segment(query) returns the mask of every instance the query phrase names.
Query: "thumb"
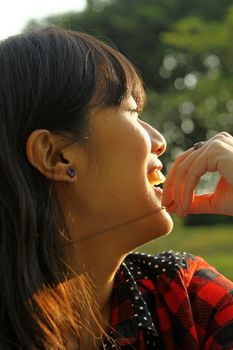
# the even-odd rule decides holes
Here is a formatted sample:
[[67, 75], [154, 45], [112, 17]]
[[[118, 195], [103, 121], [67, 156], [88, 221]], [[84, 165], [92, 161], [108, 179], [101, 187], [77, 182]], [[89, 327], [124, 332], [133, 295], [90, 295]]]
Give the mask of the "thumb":
[[215, 214], [217, 213], [217, 209], [214, 202], [214, 193], [207, 193], [209, 194], [205, 194], [195, 195], [191, 204], [187, 209], [185, 209], [186, 214]]
[[195, 195], [192, 202], [188, 208], [185, 208], [184, 212], [178, 212], [175, 203], [173, 202], [168, 206], [166, 206], [166, 210], [170, 213], [175, 213], [180, 216], [182, 217], [188, 214], [204, 214], [217, 213], [217, 211], [214, 204], [214, 193], [209, 193], [207, 194]]

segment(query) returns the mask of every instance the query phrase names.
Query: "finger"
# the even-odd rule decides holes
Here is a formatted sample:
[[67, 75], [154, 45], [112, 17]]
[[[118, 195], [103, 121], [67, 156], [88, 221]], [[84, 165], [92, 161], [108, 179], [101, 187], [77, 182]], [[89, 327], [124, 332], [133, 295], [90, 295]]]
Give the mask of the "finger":
[[[203, 150], [205, 155], [205, 150], [203, 145], [202, 149], [194, 150], [177, 166], [177, 168], [174, 186], [175, 186], [174, 199], [174, 201], [177, 207], [182, 213], [184, 206], [184, 196], [188, 197], [188, 199], [186, 199], [186, 207], [187, 205], [187, 200], [191, 200], [193, 193], [193, 191], [195, 187], [190, 188], [189, 191], [188, 195], [186, 194], [187, 190], [187, 182], [189, 181], [189, 177], [194, 174], [193, 173], [192, 168], [193, 168], [193, 164], [199, 164], [201, 156], [203, 153]], [[199, 179], [198, 177], [195, 177], [196, 181], [196, 185], [198, 183]]]
[[[204, 146], [197, 150], [190, 149], [177, 158], [168, 174], [164, 187], [163, 205], [169, 205], [173, 200], [180, 211], [188, 206], [192, 202], [194, 191], [199, 181], [200, 177], [208, 171], [213, 171], [220, 170], [216, 168], [220, 162], [216, 162], [218, 158], [216, 153], [220, 152], [219, 156], [222, 154], [223, 144], [226, 144], [232, 146], [232, 136], [224, 132], [222, 132], [214, 136], [209, 140], [205, 142]], [[219, 172], [224, 175], [225, 166], [223, 170]], [[201, 154], [202, 156], [197, 163], [197, 160]]]
[[185, 188], [183, 200], [183, 210], [185, 210], [190, 204], [193, 200], [194, 191], [196, 188], [200, 179], [206, 172], [211, 171], [208, 166], [208, 156], [207, 152], [203, 152], [195, 159], [193, 159], [188, 170], [185, 181]]
[[190, 161], [189, 161], [186, 159], [181, 163], [177, 169], [177, 170], [174, 187], [175, 188], [174, 193], [174, 202], [177, 208], [181, 211], [183, 210], [182, 201], [183, 195], [184, 197], [185, 185], [185, 179], [187, 176], [188, 168]]
[[214, 193], [211, 193], [207, 194], [195, 195], [192, 203], [191, 206], [186, 209], [185, 213], [188, 214], [216, 214], [217, 212], [217, 210], [215, 206], [214, 197]]
[[168, 206], [172, 203], [174, 202], [174, 185], [170, 180], [170, 184], [166, 183], [166, 180], [165, 183], [163, 185], [163, 191], [162, 200], [161, 204], [164, 206]]
[[176, 212], [176, 208], [174, 202], [173, 201], [172, 203], [164, 208], [166, 208], [166, 212], [167, 211], [170, 213], [175, 213]]
[[174, 202], [170, 205], [166, 207], [166, 209], [169, 213], [173, 213], [178, 215], [178, 216], [182, 217], [188, 214], [208, 214], [212, 213], [213, 214], [217, 213], [217, 210], [214, 203], [214, 193], [207, 193], [209, 194], [205, 194], [195, 195], [191, 204], [186, 210], [187, 211], [180, 212]]
[[191, 152], [192, 154], [193, 149], [189, 149], [176, 158], [176, 159], [173, 164], [166, 177], [165, 183], [163, 185], [163, 194], [162, 205], [167, 206], [165, 205], [169, 205], [173, 200], [174, 194], [174, 186], [176, 175], [177, 168], [180, 163], [187, 157], [188, 157]]
[[183, 218], [186, 214], [186, 213], [182, 211], [182, 212], [179, 211], [174, 203], [173, 201], [173, 203], [166, 207], [166, 211], [170, 213], [171, 214], [175, 214], [181, 218]]

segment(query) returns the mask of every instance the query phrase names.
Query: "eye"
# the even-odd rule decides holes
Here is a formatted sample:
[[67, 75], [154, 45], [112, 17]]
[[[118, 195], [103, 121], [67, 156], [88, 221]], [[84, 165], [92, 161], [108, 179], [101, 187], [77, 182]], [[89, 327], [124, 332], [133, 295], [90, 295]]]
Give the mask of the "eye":
[[128, 111], [132, 114], [137, 114], [138, 117], [140, 113], [140, 111], [137, 107], [136, 109], [131, 109]]

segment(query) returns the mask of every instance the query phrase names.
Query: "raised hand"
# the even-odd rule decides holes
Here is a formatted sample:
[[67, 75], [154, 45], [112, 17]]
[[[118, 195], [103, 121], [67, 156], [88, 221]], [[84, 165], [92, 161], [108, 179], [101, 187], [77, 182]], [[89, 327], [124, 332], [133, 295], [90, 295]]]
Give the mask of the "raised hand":
[[[233, 137], [229, 134], [225, 132], [221, 132], [204, 143], [200, 143], [201, 147], [195, 150], [195, 147], [188, 150], [179, 156], [175, 161], [168, 174], [164, 184], [162, 204], [170, 212], [176, 213], [181, 216], [190, 213], [211, 213], [229, 215], [233, 215]], [[218, 172], [221, 176], [214, 192], [198, 195], [194, 193], [201, 176], [208, 172]]]

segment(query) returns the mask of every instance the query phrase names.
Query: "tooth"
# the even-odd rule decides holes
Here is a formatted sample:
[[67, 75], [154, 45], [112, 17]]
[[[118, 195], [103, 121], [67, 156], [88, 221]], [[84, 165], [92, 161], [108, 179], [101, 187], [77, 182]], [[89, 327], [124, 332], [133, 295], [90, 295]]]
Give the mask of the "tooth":
[[155, 171], [148, 173], [148, 178], [150, 183], [154, 185], [159, 185], [159, 184], [164, 182], [165, 181], [165, 177], [160, 171], [156, 170]]

